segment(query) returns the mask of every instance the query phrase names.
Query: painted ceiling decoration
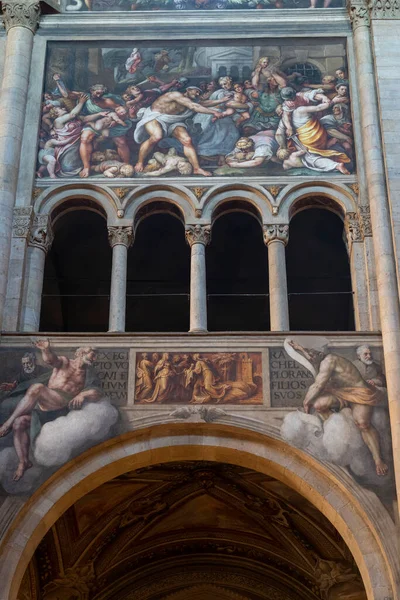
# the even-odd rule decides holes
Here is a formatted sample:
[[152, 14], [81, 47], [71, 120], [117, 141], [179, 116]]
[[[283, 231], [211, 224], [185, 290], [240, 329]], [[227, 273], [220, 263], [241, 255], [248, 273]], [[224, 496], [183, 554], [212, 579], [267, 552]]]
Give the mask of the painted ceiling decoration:
[[366, 599], [359, 573], [349, 550], [332, 525], [305, 499], [275, 479], [250, 470], [226, 464], [207, 462], [184, 462], [159, 465], [130, 472], [103, 484], [77, 502], [61, 516], [41, 542], [25, 575], [19, 596], [20, 600], [118, 600], [208, 600], [213, 597], [222, 600], [360, 600]]

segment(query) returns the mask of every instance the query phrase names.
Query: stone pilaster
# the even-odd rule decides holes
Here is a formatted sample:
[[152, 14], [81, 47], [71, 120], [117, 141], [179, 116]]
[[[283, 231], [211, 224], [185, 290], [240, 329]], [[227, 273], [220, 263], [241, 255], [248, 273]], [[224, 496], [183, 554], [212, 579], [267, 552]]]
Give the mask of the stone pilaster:
[[17, 331], [18, 329], [22, 303], [23, 291], [23, 284], [26, 265], [28, 244], [30, 239], [33, 216], [33, 209], [30, 205], [23, 207], [15, 207], [13, 213], [13, 220], [12, 237], [10, 259], [8, 277], [6, 301], [3, 320], [3, 329], [7, 331]]
[[120, 332], [125, 331], [126, 313], [126, 286], [128, 249], [132, 244], [134, 240], [133, 226], [110, 226], [108, 229], [108, 236], [109, 242], [113, 250], [112, 259], [111, 287], [110, 292], [109, 323], [109, 331]]
[[30, 0], [4, 0], [2, 4], [2, 17], [7, 33], [7, 37], [3, 76], [0, 99], [0, 187], [2, 191], [0, 197], [0, 323], [3, 327], [4, 304], [6, 296], [9, 264], [10, 260], [13, 217], [15, 202], [24, 122], [34, 33], [38, 27], [40, 11], [38, 1]]
[[360, 226], [362, 233], [363, 237], [372, 237], [372, 229], [371, 220], [370, 209], [369, 205], [359, 206], [359, 214]]
[[185, 233], [187, 242], [191, 248], [191, 268], [190, 291], [190, 332], [195, 333], [207, 332], [207, 304], [206, 273], [205, 246], [211, 241], [211, 225], [195, 225], [187, 226]]
[[29, 236], [29, 241], [27, 257], [27, 264], [25, 274], [24, 290], [21, 327], [22, 331], [39, 331], [40, 318], [45, 262], [46, 256], [50, 248], [53, 241], [53, 234], [50, 217], [48, 214], [34, 216]]
[[269, 283], [270, 323], [271, 331], [289, 331], [289, 314], [287, 284], [285, 248], [289, 238], [289, 224], [263, 224], [263, 234], [264, 242], [268, 247]]
[[400, 374], [398, 366], [400, 362], [400, 319], [399, 296], [394, 248], [393, 243], [391, 216], [387, 193], [381, 134], [380, 121], [370, 27], [370, 17], [367, 4], [358, 0], [350, 0], [348, 4], [353, 30], [355, 61], [358, 90], [368, 90], [360, 103], [360, 117], [365, 165], [365, 171], [372, 229], [381, 325], [388, 393], [388, 400], [391, 424], [397, 493], [400, 494]]

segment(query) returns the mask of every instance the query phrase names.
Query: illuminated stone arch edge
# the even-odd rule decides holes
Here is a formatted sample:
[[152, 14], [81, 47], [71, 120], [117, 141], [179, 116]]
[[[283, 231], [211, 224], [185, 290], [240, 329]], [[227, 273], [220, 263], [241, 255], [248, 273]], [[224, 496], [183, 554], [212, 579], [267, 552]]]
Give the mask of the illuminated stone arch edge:
[[0, 600], [16, 600], [22, 577], [36, 548], [46, 533], [61, 515], [78, 500], [100, 485], [124, 473], [157, 464], [177, 461], [202, 460], [230, 463], [266, 474], [284, 483], [307, 499], [327, 517], [340, 534], [352, 553], [360, 571], [369, 600], [399, 600], [399, 558], [396, 546], [396, 528], [376, 496], [355, 483], [343, 469], [318, 462], [308, 454], [286, 444], [271, 430], [271, 435], [252, 430], [222, 424], [170, 423], [148, 427], [121, 435], [93, 448], [62, 467], [38, 489], [13, 520], [0, 547]]

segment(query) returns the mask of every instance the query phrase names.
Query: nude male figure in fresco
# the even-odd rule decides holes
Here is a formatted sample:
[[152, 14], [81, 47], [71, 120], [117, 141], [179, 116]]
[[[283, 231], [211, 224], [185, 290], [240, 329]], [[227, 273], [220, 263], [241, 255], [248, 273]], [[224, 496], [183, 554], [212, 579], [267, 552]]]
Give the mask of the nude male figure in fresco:
[[26, 470], [33, 466], [29, 458], [29, 451], [31, 443], [30, 429], [33, 412], [37, 413], [40, 422], [39, 429], [47, 422], [67, 414], [68, 410], [75, 410], [80, 409], [85, 401], [95, 402], [104, 396], [94, 371], [93, 366], [96, 355], [92, 347], [78, 348], [75, 353], [75, 358], [71, 359], [64, 356], [58, 356], [50, 347], [50, 342], [47, 338], [33, 343], [42, 353], [42, 359], [45, 364], [53, 368], [47, 383], [34, 383], [28, 387], [24, 396], [15, 399], [15, 405], [11, 414], [0, 428], [0, 438], [5, 436], [12, 432], [15, 449], [18, 457], [19, 463], [13, 478], [16, 482], [22, 477]]
[[141, 110], [138, 114], [141, 120], [137, 124], [134, 136], [135, 141], [140, 144], [138, 161], [134, 170], [139, 173], [143, 171], [145, 159], [156, 144], [169, 135], [175, 137], [183, 146], [185, 156], [193, 168], [193, 174], [211, 176], [210, 172], [206, 171], [199, 166], [199, 161], [185, 122], [190, 117], [195, 113], [210, 114], [216, 119], [222, 118], [222, 114], [214, 109], [203, 106], [197, 102], [202, 92], [196, 86], [189, 86], [184, 93], [178, 92], [168, 92], [159, 97], [150, 107]]

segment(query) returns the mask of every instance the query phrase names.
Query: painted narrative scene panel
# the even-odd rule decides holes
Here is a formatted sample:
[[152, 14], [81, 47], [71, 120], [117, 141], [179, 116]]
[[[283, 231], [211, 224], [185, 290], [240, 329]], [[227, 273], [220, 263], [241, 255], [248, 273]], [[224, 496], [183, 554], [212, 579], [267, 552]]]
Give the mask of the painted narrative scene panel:
[[213, 10], [236, 9], [281, 9], [304, 8], [335, 8], [344, 6], [344, 0], [66, 0], [66, 10], [71, 11], [124, 11], [167, 10]]
[[345, 43], [339, 40], [297, 40], [264, 41], [259, 45], [206, 44], [186, 45], [182, 42], [154, 45], [130, 43], [49, 43], [38, 150], [37, 176], [43, 178], [145, 178], [205, 176], [273, 176], [285, 174], [293, 176], [344, 175], [355, 172], [354, 146]]
[[135, 396], [136, 402], [145, 404], [162, 403], [187, 403], [196, 404], [213, 403], [222, 404], [226, 403], [235, 404], [262, 404], [263, 400], [262, 389], [262, 376], [261, 353], [218, 353], [164, 353], [160, 355], [156, 353], [137, 353]]

